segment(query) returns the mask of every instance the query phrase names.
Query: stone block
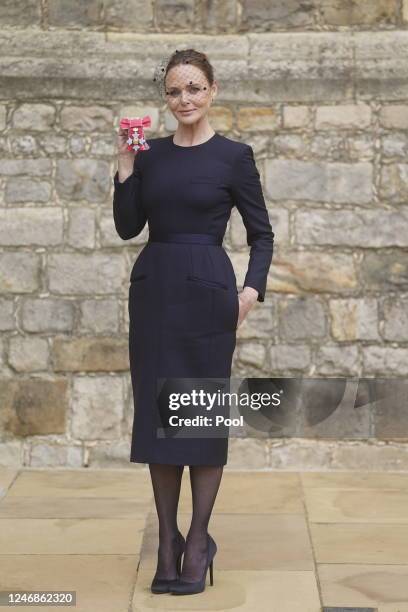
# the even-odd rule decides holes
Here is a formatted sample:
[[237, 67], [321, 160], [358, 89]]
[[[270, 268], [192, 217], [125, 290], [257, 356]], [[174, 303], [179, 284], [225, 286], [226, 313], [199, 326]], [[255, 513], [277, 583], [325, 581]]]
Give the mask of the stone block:
[[0, 415], [0, 429], [19, 437], [37, 435], [60, 434], [65, 433], [65, 420], [68, 407], [68, 381], [62, 378], [50, 379], [20, 379], [2, 379], [0, 386], [0, 400], [2, 408]]
[[118, 439], [121, 434], [121, 422], [123, 415], [123, 386], [121, 377], [105, 376], [96, 376], [94, 377], [76, 377], [73, 381], [71, 435], [78, 440], [109, 440]]

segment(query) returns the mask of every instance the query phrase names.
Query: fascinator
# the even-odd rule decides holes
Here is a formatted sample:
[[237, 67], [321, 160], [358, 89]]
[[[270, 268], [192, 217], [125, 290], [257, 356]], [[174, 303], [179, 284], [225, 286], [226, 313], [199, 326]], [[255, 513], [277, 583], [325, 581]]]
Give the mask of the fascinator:
[[177, 103], [181, 99], [193, 102], [198, 102], [210, 95], [210, 86], [206, 77], [202, 70], [198, 70], [190, 60], [197, 54], [201, 60], [204, 54], [198, 53], [193, 49], [186, 49], [182, 50], [176, 50], [169, 55], [162, 57], [155, 67], [152, 79], [156, 86], [160, 98], [171, 104]]

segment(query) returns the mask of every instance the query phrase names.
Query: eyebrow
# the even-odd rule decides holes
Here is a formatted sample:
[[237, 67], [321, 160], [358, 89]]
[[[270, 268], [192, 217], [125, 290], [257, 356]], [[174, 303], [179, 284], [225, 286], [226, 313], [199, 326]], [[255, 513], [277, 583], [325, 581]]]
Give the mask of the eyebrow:
[[[168, 89], [178, 88], [180, 87], [176, 85], [172, 85], [168, 87], [170, 88]], [[188, 83], [188, 85], [199, 85], [199, 83], [195, 82], [191, 82], [193, 83]]]

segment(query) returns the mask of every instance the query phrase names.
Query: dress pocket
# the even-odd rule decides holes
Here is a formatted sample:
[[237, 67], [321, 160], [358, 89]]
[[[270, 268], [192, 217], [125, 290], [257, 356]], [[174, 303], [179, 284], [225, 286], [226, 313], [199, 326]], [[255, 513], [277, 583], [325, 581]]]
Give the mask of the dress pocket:
[[148, 277], [146, 273], [141, 273], [137, 274], [131, 275], [128, 293], [128, 309], [130, 329], [133, 333], [140, 333], [147, 328], [149, 316], [149, 310], [148, 306], [149, 300], [149, 284], [147, 280]]
[[212, 288], [227, 290], [228, 288], [227, 284], [224, 283], [220, 281], [217, 281], [213, 279], [207, 279], [194, 275], [187, 275], [187, 280], [200, 284], [207, 287]]
[[147, 278], [147, 274], [145, 273], [140, 273], [142, 274], [138, 274], [131, 277], [130, 280], [131, 283], [141, 281]]

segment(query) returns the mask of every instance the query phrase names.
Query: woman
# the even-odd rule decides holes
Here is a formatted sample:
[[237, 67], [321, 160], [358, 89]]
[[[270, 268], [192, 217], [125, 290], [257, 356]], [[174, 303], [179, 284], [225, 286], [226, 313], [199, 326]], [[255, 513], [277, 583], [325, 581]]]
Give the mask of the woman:
[[[118, 137], [118, 169], [114, 177], [113, 213], [116, 230], [122, 239], [127, 240], [140, 234], [148, 220], [149, 239], [137, 258], [131, 273], [129, 296], [129, 344], [130, 366], [135, 409], [132, 436], [130, 462], [148, 463], [159, 522], [158, 566], [151, 587], [152, 592], [180, 594], [204, 591], [208, 566], [212, 585], [212, 560], [216, 551], [216, 544], [207, 529], [227, 458], [228, 435], [209, 434], [199, 437], [190, 430], [163, 436], [163, 411], [159, 406], [156, 381], [171, 378], [215, 377], [226, 378], [231, 377], [231, 364], [236, 342], [236, 330], [256, 301], [264, 301], [267, 277], [273, 254], [273, 235], [251, 146], [227, 138], [214, 131], [209, 122], [208, 113], [217, 91], [212, 68], [205, 54], [189, 49], [175, 52], [170, 58], [159, 81], [170, 111], [179, 122], [174, 135], [149, 139], [150, 149], [135, 154], [127, 149], [127, 132], [119, 128]], [[251, 250], [243, 290], [238, 293], [235, 274], [230, 260], [221, 245], [231, 210], [235, 204], [242, 216]], [[191, 526], [185, 540], [177, 527], [177, 509], [184, 465], [189, 465], [193, 507]], [[181, 572], [181, 557], [184, 552], [183, 568]]]

